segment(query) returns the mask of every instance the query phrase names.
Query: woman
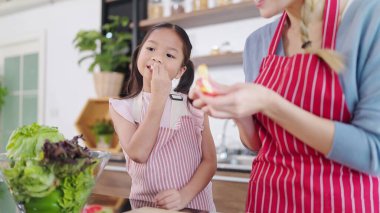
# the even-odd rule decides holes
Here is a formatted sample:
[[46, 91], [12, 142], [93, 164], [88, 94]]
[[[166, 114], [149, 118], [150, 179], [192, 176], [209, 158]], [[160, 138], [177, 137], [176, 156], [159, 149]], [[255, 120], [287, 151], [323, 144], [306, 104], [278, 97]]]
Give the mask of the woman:
[[250, 212], [380, 212], [380, 184], [379, 180], [380, 170], [380, 83], [380, 19], [377, 14], [380, 9], [380, 0], [255, 0], [262, 17], [270, 17], [283, 10], [282, 16], [279, 20], [264, 27], [251, 34], [247, 40], [244, 53], [244, 68], [247, 81], [252, 83], [223, 86], [212, 81], [219, 95], [214, 97], [202, 94], [198, 88], [191, 90], [190, 97], [194, 100], [193, 105], [217, 118], [233, 118], [238, 126], [242, 142], [251, 150], [259, 150], [257, 158], [253, 163], [246, 208]]

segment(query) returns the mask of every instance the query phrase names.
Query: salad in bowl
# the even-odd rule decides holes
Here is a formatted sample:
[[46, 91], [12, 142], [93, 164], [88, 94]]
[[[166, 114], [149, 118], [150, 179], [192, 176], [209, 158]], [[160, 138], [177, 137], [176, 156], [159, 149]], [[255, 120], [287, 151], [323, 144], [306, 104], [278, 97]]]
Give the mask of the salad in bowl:
[[110, 158], [110, 154], [106, 152], [92, 151], [85, 147], [79, 146], [79, 141], [83, 137], [77, 136], [70, 140], [65, 139], [56, 127], [42, 126], [35, 123], [30, 125], [21, 127], [15, 130], [10, 137], [6, 149], [6, 153], [0, 153], [0, 179], [5, 180], [11, 193], [18, 204], [20, 212], [32, 213], [36, 212], [57, 213], [63, 212], [72, 213], [79, 213], [85, 204], [95, 184], [96, 179], [104, 168]]

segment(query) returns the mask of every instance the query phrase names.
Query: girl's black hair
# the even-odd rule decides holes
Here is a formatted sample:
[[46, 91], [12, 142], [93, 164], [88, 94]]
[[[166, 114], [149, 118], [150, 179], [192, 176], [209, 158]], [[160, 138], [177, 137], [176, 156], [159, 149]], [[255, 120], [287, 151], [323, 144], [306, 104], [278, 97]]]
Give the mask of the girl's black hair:
[[132, 98], [138, 95], [142, 91], [143, 85], [143, 77], [140, 73], [138, 69], [137, 64], [138, 57], [142, 47], [152, 32], [158, 29], [167, 28], [165, 29], [170, 29], [174, 30], [181, 39], [183, 43], [183, 53], [184, 57], [183, 66], [186, 66], [186, 70], [181, 77], [177, 86], [173, 91], [179, 92], [184, 94], [188, 94], [191, 86], [194, 80], [194, 66], [190, 58], [192, 47], [190, 40], [185, 30], [177, 25], [169, 23], [163, 23], [154, 26], [148, 31], [143, 40], [136, 48], [133, 53], [132, 58], [132, 64], [130, 77], [127, 81], [125, 88], [126, 98]]

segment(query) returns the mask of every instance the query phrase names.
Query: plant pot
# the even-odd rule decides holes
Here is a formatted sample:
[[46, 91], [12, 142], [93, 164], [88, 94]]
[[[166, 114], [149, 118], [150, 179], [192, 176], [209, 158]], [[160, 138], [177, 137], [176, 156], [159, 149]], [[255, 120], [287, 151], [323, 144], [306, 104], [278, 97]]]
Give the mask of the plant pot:
[[107, 149], [111, 147], [110, 146], [112, 142], [112, 140], [113, 134], [109, 134], [111, 135], [98, 135], [97, 138], [97, 148], [103, 149]]
[[118, 97], [121, 89], [124, 78], [124, 74], [115, 72], [96, 72], [98, 73], [94, 73], [94, 81], [96, 93], [98, 98], [111, 97]]

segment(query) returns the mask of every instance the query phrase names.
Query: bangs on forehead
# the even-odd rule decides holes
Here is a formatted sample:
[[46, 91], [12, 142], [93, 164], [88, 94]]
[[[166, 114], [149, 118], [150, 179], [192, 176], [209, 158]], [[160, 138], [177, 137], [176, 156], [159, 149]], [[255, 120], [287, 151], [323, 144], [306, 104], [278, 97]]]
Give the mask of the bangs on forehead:
[[152, 39], [152, 35], [155, 36], [156, 36], [159, 31], [164, 31], [164, 30], [172, 33], [177, 37], [177, 41], [179, 42], [181, 46], [180, 48], [175, 48], [177, 47], [173, 46], [173, 39], [170, 39], [170, 42], [167, 42], [170, 44], [165, 44], [165, 45], [169, 51], [170, 50], [177, 52], [181, 52], [181, 48], [183, 48], [184, 44], [184, 42], [181, 37], [175, 30], [171, 29], [157, 29], [153, 31], [152, 31], [149, 36], [147, 41], [145, 42], [148, 43], [148, 42], [156, 45], [160, 42], [156, 40], [158, 39]]

